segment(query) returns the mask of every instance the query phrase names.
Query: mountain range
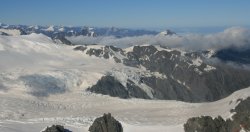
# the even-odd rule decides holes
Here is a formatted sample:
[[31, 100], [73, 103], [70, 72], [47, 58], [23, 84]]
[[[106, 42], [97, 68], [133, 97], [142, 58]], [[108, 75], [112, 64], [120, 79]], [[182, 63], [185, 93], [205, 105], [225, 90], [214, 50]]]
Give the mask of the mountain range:
[[106, 113], [111, 112], [124, 126], [124, 131], [138, 130], [141, 131], [151, 131], [155, 130], [162, 131], [166, 130], [171, 131], [184, 131], [183, 126], [187, 119], [194, 116], [207, 115], [214, 117], [220, 115], [225, 119], [232, 117], [231, 109], [234, 109], [240, 99], [245, 99], [249, 97], [250, 73], [248, 66], [249, 62], [249, 55], [248, 48], [242, 49], [231, 47], [217, 49], [197, 50], [187, 50], [179, 48], [174, 48], [163, 45], [135, 45], [124, 47], [119, 47], [111, 45], [90, 44], [82, 45], [76, 45], [66, 38], [72, 36], [81, 36], [94, 38], [100, 36], [114, 36], [118, 39], [123, 38], [129, 39], [135, 35], [151, 35], [154, 37], [159, 37], [181, 38], [182, 36], [172, 31], [168, 30], [162, 32], [131, 30], [127, 29], [107, 28], [74, 27], [52, 26], [33, 26], [11, 25], [1, 24], [0, 33], [0, 95], [0, 127], [0, 131], [14, 132], [14, 128], [20, 128], [21, 131], [26, 131], [35, 126], [34, 130], [41, 130], [51, 123], [58, 122], [63, 124], [75, 131], [87, 131], [86, 128], [92, 123], [94, 118]]

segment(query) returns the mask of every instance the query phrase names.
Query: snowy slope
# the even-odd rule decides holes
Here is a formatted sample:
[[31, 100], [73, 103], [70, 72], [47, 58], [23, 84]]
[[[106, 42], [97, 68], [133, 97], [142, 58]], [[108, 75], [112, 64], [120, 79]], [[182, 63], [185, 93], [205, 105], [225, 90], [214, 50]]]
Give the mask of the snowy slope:
[[[57, 124], [65, 125], [69, 129], [78, 132], [86, 131], [95, 118], [100, 116], [104, 113], [110, 112], [122, 123], [125, 132], [136, 131], [150, 132], [155, 131], [159, 132], [164, 131], [183, 131], [182, 125], [190, 117], [202, 115], [209, 115], [214, 116], [221, 115], [225, 118], [230, 118], [231, 115], [229, 110], [235, 106], [238, 99], [250, 96], [250, 88], [241, 90], [226, 98], [216, 102], [208, 103], [186, 103], [178, 101], [149, 100], [137, 99], [130, 99], [126, 100], [87, 92], [83, 90], [96, 83], [96, 81], [106, 74], [112, 74], [120, 80], [127, 78], [136, 79], [137, 73], [148, 73], [145, 69], [134, 68], [128, 67], [120, 63], [115, 63], [113, 59], [107, 59], [91, 56], [84, 54], [80, 51], [74, 51], [75, 46], [60, 45], [56, 44], [49, 38], [41, 34], [29, 34], [31, 35], [11, 36], [0, 36], [0, 127], [0, 131], [9, 132], [21, 132], [32, 131], [36, 132], [41, 130], [48, 125]], [[92, 47], [98, 48], [97, 45]]]
[[[242, 98], [249, 96], [250, 88], [240, 91], [227, 98], [217, 102], [193, 104], [174, 101], [155, 101], [131, 99], [132, 100], [122, 100], [117, 98], [113, 98], [105, 96], [101, 96], [84, 94], [83, 95], [71, 94], [51, 97], [45, 100], [29, 99], [12, 98], [4, 96], [1, 96], [1, 107], [2, 105], [1, 115], [8, 116], [1, 120], [1, 125], [0, 130], [10, 131], [12, 132], [12, 128], [20, 127], [20, 130], [26, 131], [32, 128], [36, 131], [39, 130], [48, 125], [55, 124], [59, 124], [66, 125], [67, 128], [72, 128], [77, 131], [87, 130], [87, 129], [96, 117], [100, 116], [105, 112], [111, 112], [117, 119], [121, 121], [124, 127], [124, 131], [128, 132], [132, 130], [141, 131], [162, 131], [171, 130], [183, 132], [182, 126], [187, 119], [192, 116], [209, 115], [214, 116], [221, 115], [225, 118], [229, 118], [230, 116], [229, 110], [235, 106], [237, 98]], [[33, 124], [38, 125], [35, 129]]]

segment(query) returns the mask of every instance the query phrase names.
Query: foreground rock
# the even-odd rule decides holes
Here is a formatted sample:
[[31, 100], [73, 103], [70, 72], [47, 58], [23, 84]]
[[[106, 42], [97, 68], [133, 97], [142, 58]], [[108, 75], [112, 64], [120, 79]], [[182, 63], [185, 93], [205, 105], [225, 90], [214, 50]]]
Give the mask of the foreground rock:
[[184, 124], [184, 128], [185, 132], [239, 132], [242, 130], [249, 132], [250, 130], [250, 97], [246, 98], [248, 99], [242, 101], [236, 106], [234, 110], [231, 110], [231, 112], [235, 112], [235, 113], [232, 117], [233, 120], [229, 119], [225, 120], [219, 116], [219, 117], [213, 119], [213, 118], [209, 116], [195, 117], [188, 119], [188, 121]]
[[239, 104], [234, 108], [236, 109], [231, 110], [231, 112], [235, 112], [235, 113], [232, 117], [235, 123], [236, 124], [240, 124], [241, 127], [245, 129], [245, 131], [250, 132], [250, 97], [246, 98], [248, 99], [242, 100], [241, 100]]
[[96, 119], [95, 119], [94, 123], [90, 126], [89, 131], [92, 132], [123, 132], [123, 129], [121, 123], [112, 117], [110, 113], [106, 114], [103, 115], [103, 116]]
[[214, 119], [212, 117], [208, 116], [203, 116], [201, 117], [196, 117], [190, 118], [184, 126], [185, 132], [230, 132], [230, 131], [225, 120], [222, 118], [220, 116]]
[[68, 130], [63, 127], [65, 126], [57, 125], [52, 125], [51, 127], [47, 127], [44, 131], [41, 132], [72, 132]]

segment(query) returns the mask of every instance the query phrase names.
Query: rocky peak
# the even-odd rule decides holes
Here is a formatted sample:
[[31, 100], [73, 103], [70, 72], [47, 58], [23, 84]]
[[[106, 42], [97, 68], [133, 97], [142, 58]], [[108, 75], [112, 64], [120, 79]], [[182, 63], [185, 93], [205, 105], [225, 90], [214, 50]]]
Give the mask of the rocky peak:
[[123, 132], [123, 128], [120, 122], [118, 121], [113, 117], [112, 117], [110, 113], [106, 114], [103, 115], [103, 116], [96, 119], [95, 120], [91, 126], [90, 125], [89, 131], [92, 132]]
[[62, 44], [73, 45], [69, 40], [65, 38], [65, 35], [58, 33], [56, 34], [54, 34], [52, 38], [56, 44], [57, 43]]
[[163, 31], [158, 34], [160, 36], [169, 36], [176, 35], [176, 33], [168, 29], [164, 31]]
[[95, 32], [94, 33], [94, 28], [87, 27], [83, 27], [82, 32], [81, 30], [81, 35], [86, 36], [92, 37], [96, 37], [97, 36]]
[[49, 127], [48, 127], [44, 130], [41, 132], [73, 132], [69, 130], [64, 128], [64, 126], [58, 125], [53, 125]]

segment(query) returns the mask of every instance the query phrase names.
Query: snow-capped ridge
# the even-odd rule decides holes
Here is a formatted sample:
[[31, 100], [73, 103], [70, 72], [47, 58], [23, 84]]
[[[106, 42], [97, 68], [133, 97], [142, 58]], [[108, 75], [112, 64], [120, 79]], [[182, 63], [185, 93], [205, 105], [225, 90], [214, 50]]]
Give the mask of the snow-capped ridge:
[[65, 31], [65, 29], [66, 28], [62, 27], [57, 30], [61, 32]]
[[45, 43], [49, 44], [47, 43], [53, 43], [53, 40], [49, 37], [41, 33], [37, 34], [38, 33], [32, 33], [28, 35], [23, 35], [19, 37], [25, 39], [35, 42]]
[[176, 35], [176, 33], [168, 29], [164, 31], [163, 31], [156, 35], [159, 36], [169, 36]]
[[46, 29], [43, 30], [52, 32], [55, 30], [53, 25], [50, 26]]

